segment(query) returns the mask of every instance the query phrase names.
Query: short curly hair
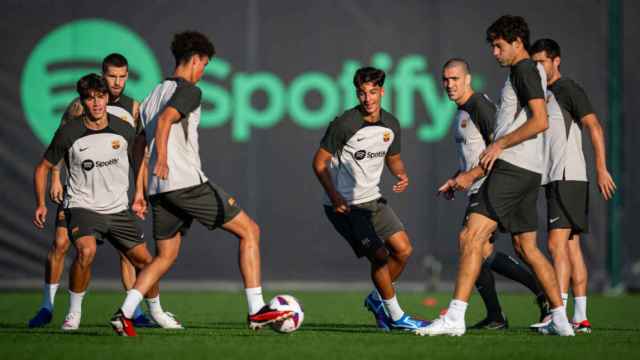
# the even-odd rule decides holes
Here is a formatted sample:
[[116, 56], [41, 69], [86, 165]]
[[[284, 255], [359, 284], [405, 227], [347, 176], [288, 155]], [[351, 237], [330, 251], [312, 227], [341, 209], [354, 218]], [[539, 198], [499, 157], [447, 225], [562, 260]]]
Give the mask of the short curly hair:
[[214, 44], [202, 33], [194, 31], [187, 31], [175, 34], [171, 46], [171, 50], [176, 62], [176, 66], [189, 60], [194, 55], [206, 56], [210, 59], [214, 56], [215, 52]]
[[357, 70], [354, 76], [353, 83], [357, 90], [366, 82], [371, 82], [375, 85], [382, 87], [384, 84], [386, 75], [384, 71], [373, 67], [364, 67]]
[[103, 77], [94, 73], [92, 73], [84, 76], [77, 82], [76, 87], [77, 92], [81, 100], [83, 100], [90, 97], [92, 92], [98, 92], [104, 94], [108, 94], [108, 87], [106, 82]]
[[486, 41], [491, 44], [494, 40], [502, 38], [504, 40], [511, 43], [520, 38], [526, 50], [529, 50], [530, 33], [529, 28], [524, 18], [520, 16], [503, 15], [492, 24], [489, 27], [486, 32]]
[[558, 43], [552, 39], [544, 38], [545, 39], [540, 39], [535, 42], [534, 43], [531, 48], [531, 54], [535, 54], [544, 51], [549, 59], [554, 59], [561, 56], [561, 49]]

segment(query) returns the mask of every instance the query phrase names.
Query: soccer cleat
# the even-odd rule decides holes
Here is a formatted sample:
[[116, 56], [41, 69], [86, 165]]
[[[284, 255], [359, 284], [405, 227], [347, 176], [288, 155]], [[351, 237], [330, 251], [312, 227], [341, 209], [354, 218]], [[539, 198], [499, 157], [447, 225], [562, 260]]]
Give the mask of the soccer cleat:
[[150, 315], [154, 322], [160, 327], [166, 329], [184, 329], [184, 328], [171, 312], [151, 312]]
[[61, 328], [61, 330], [66, 331], [73, 331], [79, 329], [81, 317], [81, 313], [71, 312], [69, 312], [65, 318], [65, 319]]
[[546, 317], [551, 315], [551, 308], [550, 304], [544, 295], [541, 295], [536, 298], [536, 302], [539, 308], [540, 314], [539, 318], [539, 322], [543, 322], [543, 321]]
[[120, 309], [113, 315], [110, 321], [111, 326], [118, 336], [122, 336], [133, 337], [138, 336], [136, 332], [131, 319], [126, 318]]
[[376, 321], [377, 327], [383, 331], [390, 331], [391, 329], [390, 324], [391, 320], [387, 314], [382, 301], [377, 297], [376, 297], [374, 292], [372, 292], [365, 298], [364, 306], [373, 314]]
[[552, 317], [549, 313], [549, 315], [545, 316], [540, 322], [530, 325], [530, 329], [534, 330], [539, 330], [544, 327], [548, 326], [551, 322], [552, 321]]
[[501, 319], [494, 319], [486, 318], [475, 324], [468, 329], [481, 330], [505, 330], [509, 327], [507, 318], [503, 314]]
[[52, 319], [52, 313], [49, 309], [43, 308], [41, 308], [38, 312], [33, 318], [29, 320], [28, 325], [29, 328], [34, 328], [43, 327], [50, 323]]
[[282, 311], [271, 309], [268, 305], [264, 305], [259, 311], [254, 314], [249, 314], [247, 318], [249, 328], [253, 330], [258, 330], [265, 326], [269, 324], [277, 321], [284, 320], [294, 315], [294, 312], [290, 310]]
[[397, 330], [414, 331], [421, 329], [430, 324], [429, 322], [422, 320], [415, 319], [405, 313], [401, 318], [395, 321], [389, 319], [389, 326], [393, 329]]
[[419, 329], [415, 331], [415, 334], [422, 336], [437, 336], [441, 335], [456, 336], [463, 336], [466, 330], [464, 322], [459, 324], [455, 324], [448, 320], [447, 316], [441, 316], [430, 324], [425, 327]]
[[590, 323], [587, 319], [583, 321], [578, 323], [572, 323], [573, 328], [576, 333], [590, 334], [592, 332], [592, 328]]
[[142, 314], [132, 319], [133, 324], [135, 327], [142, 328], [159, 328], [160, 326], [154, 321], [144, 314]]
[[538, 331], [544, 335], [549, 335], [570, 336], [575, 336], [575, 334], [571, 324], [568, 323], [557, 326], [552, 320], [547, 326], [541, 327]]

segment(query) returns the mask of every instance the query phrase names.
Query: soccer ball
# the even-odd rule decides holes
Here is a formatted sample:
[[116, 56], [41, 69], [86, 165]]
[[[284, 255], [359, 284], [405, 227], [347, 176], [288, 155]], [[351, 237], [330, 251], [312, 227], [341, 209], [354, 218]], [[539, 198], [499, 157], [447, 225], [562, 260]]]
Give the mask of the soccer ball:
[[297, 299], [290, 295], [276, 295], [270, 302], [269, 306], [273, 309], [283, 311], [291, 310], [295, 313], [290, 318], [272, 323], [271, 326], [275, 331], [282, 333], [290, 333], [296, 331], [302, 324], [304, 317], [303, 308]]

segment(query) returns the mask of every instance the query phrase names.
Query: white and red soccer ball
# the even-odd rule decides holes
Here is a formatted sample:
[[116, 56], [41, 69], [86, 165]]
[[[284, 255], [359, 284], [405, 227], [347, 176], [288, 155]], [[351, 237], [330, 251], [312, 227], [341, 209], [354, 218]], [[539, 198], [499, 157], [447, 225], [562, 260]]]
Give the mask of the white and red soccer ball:
[[275, 331], [282, 333], [290, 333], [296, 331], [301, 325], [304, 319], [304, 314], [302, 306], [297, 299], [290, 295], [277, 295], [271, 300], [269, 305], [271, 309], [282, 311], [292, 311], [293, 315], [286, 319], [272, 323], [271, 326]]

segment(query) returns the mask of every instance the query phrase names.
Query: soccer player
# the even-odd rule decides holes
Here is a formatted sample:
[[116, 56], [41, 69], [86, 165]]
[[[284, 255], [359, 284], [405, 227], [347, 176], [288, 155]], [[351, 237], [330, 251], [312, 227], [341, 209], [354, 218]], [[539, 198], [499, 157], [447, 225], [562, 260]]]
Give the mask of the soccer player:
[[542, 135], [548, 126], [545, 98], [546, 78], [543, 68], [531, 60], [528, 53], [529, 39], [528, 25], [522, 17], [506, 15], [497, 20], [487, 29], [487, 40], [491, 45], [493, 54], [501, 66], [510, 68], [510, 73], [502, 90], [500, 106], [497, 113], [495, 139], [480, 155], [480, 164], [484, 170], [489, 172], [479, 191], [478, 203], [470, 204], [469, 216], [459, 236], [461, 256], [453, 298], [445, 314], [423, 329], [416, 331], [420, 335], [462, 335], [466, 332], [465, 315], [472, 289], [482, 266], [483, 248], [498, 227], [503, 231], [511, 233], [514, 247], [518, 254], [532, 269], [551, 305], [552, 320], [545, 332], [573, 337], [574, 333], [568, 321], [552, 266], [536, 245], [537, 214], [536, 201], [544, 165]]
[[[292, 312], [275, 311], [265, 304], [262, 294], [260, 272], [259, 227], [238, 205], [235, 199], [218, 186], [209, 182], [201, 167], [197, 130], [201, 114], [201, 91], [196, 85], [201, 78], [207, 65], [215, 52], [213, 44], [201, 33], [188, 31], [175, 35], [171, 47], [176, 66], [172, 77], [161, 82], [144, 101], [141, 107], [141, 119], [150, 151], [149, 168], [154, 170], [148, 180], [148, 189], [153, 216], [153, 232], [156, 242], [157, 254], [152, 263], [140, 273], [133, 288], [128, 293], [122, 306], [111, 319], [111, 325], [118, 335], [137, 336], [131, 320], [135, 309], [144, 295], [169, 269], [178, 255], [182, 239], [195, 219], [211, 230], [219, 227], [239, 238], [239, 264], [244, 283], [249, 309], [248, 321], [250, 329], [258, 329], [267, 324], [291, 316]], [[140, 192], [136, 198], [145, 196]]]
[[[454, 137], [457, 147], [460, 167], [457, 172], [438, 189], [439, 194], [443, 194], [445, 198], [451, 200], [455, 191], [467, 191], [468, 203], [464, 223], [471, 209], [478, 201], [478, 192], [486, 177], [484, 171], [478, 164], [481, 154], [494, 137], [496, 107], [487, 95], [474, 92], [471, 83], [471, 75], [468, 63], [463, 59], [454, 58], [447, 61], [443, 67], [442, 80], [449, 99], [455, 102], [458, 108], [454, 123]], [[493, 236], [490, 240], [484, 244], [482, 255], [483, 259], [482, 266], [475, 285], [483, 300], [487, 311], [487, 317], [471, 327], [471, 329], [487, 329], [498, 330], [508, 328], [508, 322], [502, 311], [496, 292], [493, 271], [522, 284], [532, 291], [540, 308], [540, 317], [544, 318], [548, 312], [548, 302], [532, 274], [528, 271], [515, 259], [499, 251], [494, 251]]]
[[561, 108], [564, 118], [564, 125], [559, 132], [548, 134], [565, 143], [564, 153], [556, 156], [565, 162], [557, 166], [563, 173], [545, 186], [548, 209], [547, 221], [549, 234], [548, 240], [556, 274], [560, 285], [562, 300], [566, 307], [570, 283], [574, 298], [574, 314], [572, 322], [576, 332], [591, 333], [591, 325], [587, 318], [587, 269], [583, 257], [580, 244], [580, 234], [588, 232], [588, 183], [586, 163], [582, 147], [582, 127], [586, 128], [590, 135], [594, 152], [598, 187], [605, 200], [611, 199], [617, 187], [607, 169], [603, 129], [583, 88], [570, 78], [562, 76], [560, 71], [561, 59], [561, 49], [557, 42], [551, 39], [540, 39], [533, 44], [531, 51], [533, 59], [543, 66], [548, 79], [548, 89], [553, 93]]
[[425, 325], [424, 321], [416, 320], [404, 313], [398, 302], [393, 283], [401, 274], [412, 251], [412, 246], [403, 225], [380, 191], [379, 182], [385, 165], [398, 180], [393, 187], [393, 192], [404, 192], [410, 183], [401, 155], [401, 134], [398, 120], [391, 114], [381, 108], [381, 101], [384, 91], [385, 72], [371, 67], [358, 69], [353, 79], [359, 105], [346, 111], [330, 123], [313, 160], [313, 169], [327, 196], [325, 214], [336, 229], [352, 247], [357, 257], [367, 257], [371, 265], [371, 275], [375, 288], [365, 299], [365, 306], [374, 314], [379, 328], [387, 331], [392, 329], [415, 330]]
[[[40, 310], [27, 324], [31, 328], [44, 326], [51, 322], [55, 297], [63, 270], [65, 257], [70, 245], [63, 205], [64, 189], [61, 179], [60, 171], [64, 160], [51, 169], [51, 184], [49, 193], [52, 200], [59, 204], [56, 215], [55, 228], [55, 239], [50, 248], [45, 266], [45, 282], [43, 290], [43, 300]], [[139, 103], [123, 93], [128, 79], [128, 61], [122, 54], [112, 53], [104, 58], [102, 64], [102, 74], [108, 86], [109, 100], [107, 107], [107, 112], [124, 120], [136, 128], [138, 120]], [[80, 98], [75, 98], [67, 108], [61, 120], [61, 126], [68, 122], [82, 119], [84, 112]], [[135, 281], [135, 270], [124, 254], [120, 253], [122, 281], [125, 290], [130, 289]], [[134, 317], [135, 325], [141, 327], [157, 327], [158, 325], [147, 318], [140, 308], [137, 308]], [[83, 294], [72, 294], [69, 296], [83, 296]], [[159, 299], [152, 299], [153, 302], [159, 302]], [[167, 327], [173, 327], [170, 322]]]
[[[78, 251], [71, 269], [70, 278], [70, 308], [63, 325], [62, 330], [75, 330], [79, 328], [81, 317], [81, 304], [91, 276], [91, 265], [95, 256], [97, 243], [107, 240], [122, 253], [139, 269], [152, 261], [133, 214], [129, 209], [128, 196], [130, 164], [134, 162], [133, 151], [137, 131], [128, 122], [107, 113], [108, 87], [103, 78], [95, 74], [89, 74], [77, 81], [77, 89], [84, 111], [81, 119], [68, 122], [58, 129], [42, 160], [36, 167], [34, 177], [36, 204], [34, 223], [40, 229], [44, 227], [47, 211], [45, 200], [45, 189], [49, 171], [64, 158], [68, 174], [67, 188], [64, 196], [65, 216], [71, 240]], [[158, 290], [156, 284], [146, 295], [150, 298], [158, 297]], [[144, 151], [134, 161], [138, 166], [143, 161]], [[145, 209], [144, 199], [138, 199], [137, 208]]]

